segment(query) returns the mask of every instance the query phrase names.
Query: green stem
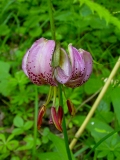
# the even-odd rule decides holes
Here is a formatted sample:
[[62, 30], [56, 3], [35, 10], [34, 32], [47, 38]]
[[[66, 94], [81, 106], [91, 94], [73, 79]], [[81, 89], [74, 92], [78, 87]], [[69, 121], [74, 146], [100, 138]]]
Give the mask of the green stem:
[[57, 87], [55, 85], [54, 89], [53, 100], [53, 106], [55, 106], [56, 100], [57, 91]]
[[[72, 160], [71, 153], [69, 147], [68, 137], [67, 132], [66, 126], [65, 115], [63, 115], [63, 120], [62, 124], [64, 137], [66, 149], [68, 157], [69, 160]], [[63, 106], [63, 102], [62, 93], [61, 85], [59, 83], [59, 91], [60, 95], [59, 93], [60, 98], [59, 96], [59, 102], [60, 104], [58, 105]]]
[[51, 85], [49, 91], [48, 95], [47, 100], [45, 104], [45, 106], [47, 106], [51, 99], [53, 87]]
[[[71, 153], [69, 147], [68, 138], [66, 126], [65, 117], [63, 114], [63, 120], [62, 124], [63, 128], [63, 132], [64, 136], [66, 149], [68, 157], [69, 160], [72, 160]], [[49, 11], [50, 21], [51, 28], [52, 38], [54, 40], [56, 40], [55, 35], [55, 31], [54, 20], [53, 16], [52, 7], [51, 0], [48, 0]], [[60, 102], [60, 106], [64, 106], [63, 105], [62, 90], [60, 85], [59, 86], [60, 96], [59, 94], [60, 101], [59, 99]]]
[[52, 39], [55, 40], [56, 40], [55, 35], [55, 28], [53, 15], [52, 8], [51, 0], [48, 0], [49, 13], [50, 21], [51, 31], [52, 35]]
[[37, 86], [35, 86], [35, 100], [34, 113], [34, 140], [33, 153], [33, 159], [35, 160], [36, 159], [35, 157], [36, 153], [35, 155], [36, 151], [36, 147], [37, 137], [37, 124], [38, 110], [38, 93]]

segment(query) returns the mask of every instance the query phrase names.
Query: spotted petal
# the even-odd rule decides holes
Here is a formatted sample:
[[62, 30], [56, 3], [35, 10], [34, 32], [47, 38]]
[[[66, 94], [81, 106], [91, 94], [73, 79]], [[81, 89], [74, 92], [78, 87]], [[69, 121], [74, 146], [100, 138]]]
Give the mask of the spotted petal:
[[[36, 41], [28, 51], [24, 57], [23, 62], [23, 67], [25, 74], [26, 72], [29, 78], [30, 78], [32, 82], [38, 85], [45, 84], [47, 84], [46, 83], [54, 86], [57, 85], [57, 84], [54, 78], [53, 72], [53, 68], [51, 66], [52, 57], [54, 50], [55, 46], [55, 42], [52, 40], [47, 40], [43, 38], [40, 38], [40, 39]], [[26, 68], [25, 66], [26, 63]]]
[[83, 81], [84, 84], [89, 78], [92, 72], [92, 70], [93, 62], [92, 57], [90, 53], [84, 50], [80, 49], [79, 48], [79, 52], [82, 52], [83, 54], [85, 65], [85, 75]]
[[80, 49], [81, 50], [78, 50], [70, 44], [69, 44], [68, 48], [71, 62], [72, 68], [72, 76], [70, 80], [65, 84], [66, 86], [71, 87], [73, 88], [81, 85], [88, 80], [89, 77], [92, 71], [92, 58], [89, 52], [85, 51]]

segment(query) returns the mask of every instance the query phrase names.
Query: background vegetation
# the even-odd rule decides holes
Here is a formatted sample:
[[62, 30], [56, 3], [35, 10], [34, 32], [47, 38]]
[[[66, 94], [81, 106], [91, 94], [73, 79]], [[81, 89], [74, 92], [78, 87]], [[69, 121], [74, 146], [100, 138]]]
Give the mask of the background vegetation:
[[[35, 86], [30, 82], [21, 69], [21, 64], [23, 56], [34, 41], [42, 37], [49, 39], [51, 39], [51, 34], [49, 21], [47, 0], [0, 0], [0, 83], [0, 160], [26, 160], [31, 159], [34, 140], [33, 135], [34, 117]], [[94, 1], [86, 0], [52, 0], [56, 30], [56, 34], [57, 40], [61, 42], [62, 47], [67, 50], [67, 46], [70, 42], [77, 48], [82, 48], [89, 51], [92, 55], [94, 60], [93, 72], [88, 82], [82, 86], [74, 89], [66, 88], [65, 89], [67, 97], [71, 99], [78, 111], [76, 115], [69, 121], [70, 117], [67, 110], [66, 103], [64, 99], [64, 105], [66, 113], [66, 119], [68, 122], [69, 143], [72, 140], [76, 132], [81, 125], [95, 100], [98, 93], [106, 81], [120, 54], [120, 7], [119, 0], [98, 0]], [[73, 150], [74, 159], [83, 160], [93, 147], [93, 151], [88, 158], [90, 160], [120, 160], [120, 137], [118, 129], [120, 126], [120, 76], [119, 72], [111, 82], [111, 84], [104, 97], [101, 101], [93, 117], [90, 121], [81, 137], [79, 138], [77, 143]], [[37, 152], [36, 157], [41, 160], [67, 160], [67, 157], [61, 133], [57, 132], [54, 126], [48, 125], [49, 113], [49, 108], [44, 118], [42, 127], [38, 134], [37, 145]], [[38, 86], [39, 107], [43, 104], [46, 98], [50, 86]], [[112, 131], [116, 131], [113, 135], [106, 139], [100, 144], [99, 143], [101, 139]], [[85, 101], [84, 105], [80, 105]]]

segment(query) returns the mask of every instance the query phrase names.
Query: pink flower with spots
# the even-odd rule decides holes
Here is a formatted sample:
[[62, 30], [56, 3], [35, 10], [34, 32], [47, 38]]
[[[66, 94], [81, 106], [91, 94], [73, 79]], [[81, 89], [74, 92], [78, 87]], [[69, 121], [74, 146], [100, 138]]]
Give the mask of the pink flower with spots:
[[[40, 129], [42, 123], [42, 119], [45, 113], [46, 109], [46, 107], [50, 101], [53, 95], [54, 102], [53, 100], [53, 106], [56, 106], [55, 101], [57, 95], [59, 95], [59, 90], [58, 83], [64, 84], [65, 86], [73, 88], [80, 86], [88, 80], [91, 74], [92, 70], [92, 58], [89, 52], [86, 51], [82, 49], [77, 49], [70, 44], [69, 43], [68, 48], [69, 56], [66, 52], [66, 51], [57, 44], [56, 44], [54, 40], [48, 40], [44, 38], [40, 38], [40, 39], [33, 43], [31, 47], [27, 52], [24, 57], [22, 63], [22, 68], [24, 72], [34, 84], [39, 85], [48, 84], [53, 87], [50, 88], [50, 90], [48, 98], [46, 102], [40, 109], [38, 116], [38, 120], [37, 125], [38, 129]], [[51, 117], [49, 122], [52, 124], [54, 123], [55, 127], [60, 131], [62, 131], [62, 125], [63, 111], [62, 107], [58, 106], [56, 107], [52, 107], [51, 110]], [[75, 114], [75, 109], [73, 104], [68, 98], [67, 103], [68, 109], [71, 115], [74, 116]]]
[[48, 40], [44, 38], [40, 38], [40, 39], [33, 43], [33, 44], [29, 50], [28, 50], [23, 59], [22, 64], [22, 68], [24, 72], [29, 78], [32, 82], [38, 85], [47, 84], [51, 85], [52, 86], [57, 86], [57, 84], [58, 82], [63, 84], [67, 82], [71, 77], [71, 67], [70, 62], [68, 58], [68, 56], [64, 49], [60, 48], [60, 56], [61, 58], [58, 67], [52, 67], [52, 59], [55, 49], [55, 41], [53, 40]]

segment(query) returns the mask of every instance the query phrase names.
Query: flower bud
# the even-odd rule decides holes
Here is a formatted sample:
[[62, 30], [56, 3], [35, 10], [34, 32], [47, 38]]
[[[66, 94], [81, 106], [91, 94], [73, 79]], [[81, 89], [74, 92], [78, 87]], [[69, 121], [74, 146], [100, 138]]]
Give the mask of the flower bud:
[[76, 112], [75, 109], [75, 108], [72, 102], [68, 99], [67, 102], [68, 109], [71, 116], [74, 116]]
[[55, 107], [51, 107], [51, 114], [53, 122], [55, 126], [58, 130], [62, 132], [62, 121], [63, 115], [63, 111], [62, 107], [59, 107], [58, 111], [57, 113]]
[[46, 111], [46, 107], [43, 105], [40, 109], [38, 115], [37, 125], [38, 131], [40, 128], [42, 123], [42, 119]]

